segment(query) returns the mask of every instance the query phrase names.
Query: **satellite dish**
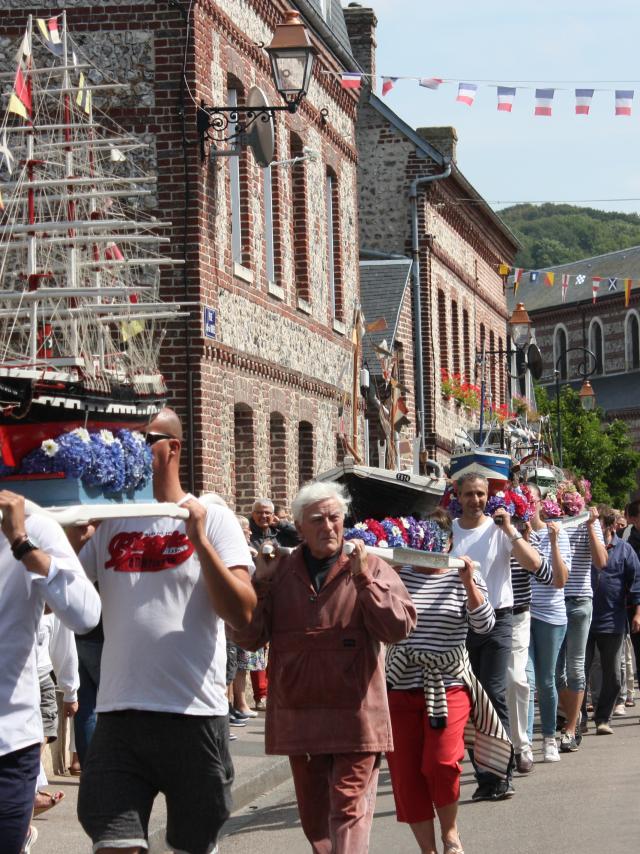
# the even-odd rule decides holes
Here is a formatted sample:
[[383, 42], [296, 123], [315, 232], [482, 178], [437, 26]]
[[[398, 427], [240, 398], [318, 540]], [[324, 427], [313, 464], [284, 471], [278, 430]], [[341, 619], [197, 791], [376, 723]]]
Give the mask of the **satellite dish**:
[[533, 343], [529, 345], [527, 352], [527, 366], [534, 380], [538, 380], [541, 378], [543, 371], [543, 362], [540, 350], [537, 345]]
[[[255, 120], [247, 135], [247, 144], [252, 150], [257, 164], [265, 169], [274, 159], [275, 142], [274, 123], [271, 115], [264, 113]], [[247, 93], [246, 108], [259, 108], [268, 106], [265, 94], [258, 86], [252, 86]]]

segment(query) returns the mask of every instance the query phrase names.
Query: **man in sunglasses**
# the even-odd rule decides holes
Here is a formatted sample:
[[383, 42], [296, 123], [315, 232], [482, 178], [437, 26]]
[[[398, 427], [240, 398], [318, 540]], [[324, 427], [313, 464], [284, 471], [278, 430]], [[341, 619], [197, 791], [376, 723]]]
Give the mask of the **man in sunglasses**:
[[154, 497], [159, 501], [179, 503], [190, 511], [188, 520], [132, 518], [101, 522], [78, 556], [90, 578], [98, 582], [103, 602], [104, 644], [97, 706], [98, 722], [83, 768], [78, 805], [79, 818], [99, 854], [110, 852], [135, 854], [147, 848], [148, 820], [155, 797], [161, 790], [167, 801], [167, 844], [174, 850], [191, 854], [208, 854], [216, 849], [217, 836], [230, 812], [233, 768], [228, 749], [228, 705], [225, 688], [226, 649], [224, 623], [241, 630], [250, 620], [257, 600], [247, 571], [252, 562], [242, 530], [230, 509], [214, 504], [206, 507], [184, 490], [180, 484], [181, 423], [174, 410], [163, 409], [147, 428], [146, 439], [152, 449]]

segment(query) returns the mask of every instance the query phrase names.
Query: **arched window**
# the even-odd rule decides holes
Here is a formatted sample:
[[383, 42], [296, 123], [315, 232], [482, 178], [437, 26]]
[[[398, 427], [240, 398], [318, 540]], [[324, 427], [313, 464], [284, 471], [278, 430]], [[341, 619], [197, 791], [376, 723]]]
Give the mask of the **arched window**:
[[559, 324], [555, 327], [553, 339], [553, 357], [554, 361], [553, 366], [554, 370], [558, 367], [560, 379], [565, 380], [568, 378], [569, 371], [568, 356], [567, 352], [568, 348], [568, 334], [566, 329], [563, 324]]
[[461, 370], [460, 361], [459, 332], [459, 324], [458, 305], [456, 301], [452, 301], [451, 306], [451, 334], [452, 354], [453, 370], [454, 374], [459, 374]]
[[500, 405], [504, 402], [508, 400], [506, 393], [505, 373], [506, 365], [506, 355], [504, 355], [504, 343], [502, 337], [498, 337], [498, 348], [499, 354], [498, 358], [499, 376], [499, 387], [495, 397], [496, 405]]
[[448, 372], [449, 368], [448, 345], [449, 336], [447, 326], [445, 293], [439, 288], [437, 301], [438, 307], [438, 319], [440, 362], [440, 368]]
[[271, 413], [269, 423], [269, 445], [270, 467], [270, 496], [274, 503], [287, 504], [287, 476], [285, 418], [279, 413]]
[[333, 170], [327, 167], [326, 176], [327, 243], [328, 263], [328, 277], [331, 317], [338, 320], [343, 321], [342, 271], [340, 238], [341, 234], [339, 206], [338, 178]]
[[312, 424], [306, 421], [300, 421], [298, 428], [298, 479], [299, 487], [312, 480], [314, 475], [314, 462], [313, 429]]
[[635, 370], [640, 369], [640, 321], [637, 313], [634, 309], [627, 313], [625, 320], [625, 360], [626, 370]]
[[604, 336], [602, 323], [599, 318], [593, 318], [590, 322], [588, 334], [588, 349], [594, 354], [596, 361], [596, 369], [595, 373], [599, 374], [603, 374], [605, 370], [604, 357]]
[[471, 368], [472, 358], [470, 335], [469, 312], [465, 307], [462, 312], [463, 324], [463, 370], [465, 378], [469, 383], [473, 380]]
[[234, 452], [233, 475], [235, 507], [237, 513], [249, 515], [256, 496], [256, 468], [254, 434], [255, 436], [253, 410], [245, 404], [237, 404], [234, 408]]
[[[292, 188], [292, 227], [295, 281], [295, 290], [298, 298], [306, 302], [310, 302], [309, 258], [308, 260], [309, 246], [307, 200], [307, 188], [306, 161], [303, 160], [290, 168]], [[291, 137], [291, 158], [304, 157], [304, 150], [303, 140], [292, 132]]]

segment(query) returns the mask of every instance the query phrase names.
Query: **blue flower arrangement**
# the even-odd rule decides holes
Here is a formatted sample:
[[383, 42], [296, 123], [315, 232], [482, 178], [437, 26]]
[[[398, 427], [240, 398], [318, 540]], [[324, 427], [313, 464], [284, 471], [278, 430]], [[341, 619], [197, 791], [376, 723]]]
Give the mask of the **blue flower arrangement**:
[[388, 517], [379, 522], [369, 518], [365, 522], [357, 523], [354, 527], [344, 530], [344, 540], [360, 539], [368, 546], [375, 546], [383, 548], [408, 548], [422, 551], [437, 552], [446, 552], [449, 542], [447, 533], [433, 520], [417, 520], [413, 516], [396, 518]]
[[81, 479], [85, 486], [103, 489], [108, 492], [118, 493], [123, 491], [131, 492], [143, 487], [151, 477], [151, 453], [142, 434], [122, 429], [115, 436], [108, 430], [90, 433], [85, 428], [79, 428], [52, 439], [44, 440], [40, 446], [25, 456], [18, 470], [10, 473], [29, 474], [48, 474], [61, 473], [70, 478]]

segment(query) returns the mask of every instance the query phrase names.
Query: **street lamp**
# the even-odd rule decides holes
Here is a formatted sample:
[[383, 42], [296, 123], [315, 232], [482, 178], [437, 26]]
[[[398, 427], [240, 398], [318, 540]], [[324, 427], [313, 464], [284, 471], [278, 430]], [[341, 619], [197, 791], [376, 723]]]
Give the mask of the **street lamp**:
[[[594, 411], [596, 402], [594, 391], [588, 378], [594, 374], [598, 367], [597, 358], [593, 352], [583, 347], [572, 347], [562, 351], [556, 361], [554, 370], [555, 380], [556, 404], [557, 438], [560, 468], [563, 468], [563, 456], [562, 427], [560, 413], [560, 364], [569, 352], [577, 351], [583, 353], [584, 359], [577, 367], [578, 376], [582, 377], [583, 383], [579, 395], [582, 408], [586, 411]], [[588, 370], [589, 360], [591, 360], [593, 367]]]
[[530, 336], [531, 320], [523, 303], [519, 302], [508, 321], [511, 338], [516, 348], [522, 348], [528, 344], [530, 340]]
[[[284, 105], [219, 106], [209, 106], [202, 101], [197, 111], [197, 127], [200, 143], [201, 159], [205, 158], [205, 145], [207, 141], [211, 143], [240, 143], [256, 121], [268, 122], [275, 120], [275, 114], [280, 111], [295, 113], [308, 91], [316, 52], [297, 11], [291, 10], [286, 12], [284, 21], [276, 26], [271, 44], [263, 46], [269, 56], [276, 88], [284, 100]], [[235, 150], [227, 153], [238, 154]], [[226, 135], [231, 126], [232, 132]]]

